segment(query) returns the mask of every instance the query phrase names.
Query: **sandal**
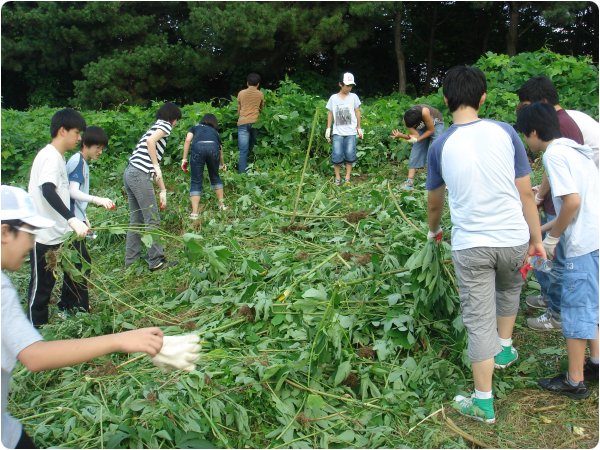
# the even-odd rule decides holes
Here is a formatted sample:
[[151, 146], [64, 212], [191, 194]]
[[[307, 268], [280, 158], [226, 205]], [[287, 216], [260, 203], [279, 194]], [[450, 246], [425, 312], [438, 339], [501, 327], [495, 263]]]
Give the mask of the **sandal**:
[[335, 179], [335, 184], [336, 186], [340, 186], [341, 182], [341, 179]]

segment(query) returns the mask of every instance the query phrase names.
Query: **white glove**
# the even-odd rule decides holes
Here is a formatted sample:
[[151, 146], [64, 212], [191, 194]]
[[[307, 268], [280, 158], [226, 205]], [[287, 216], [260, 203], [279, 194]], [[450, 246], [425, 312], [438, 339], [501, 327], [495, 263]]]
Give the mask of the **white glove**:
[[548, 259], [554, 259], [556, 246], [558, 245], [560, 238], [561, 237], [554, 237], [547, 233], [545, 238], [543, 241], [543, 245]]
[[327, 128], [325, 134], [325, 139], [329, 142], [331, 142], [331, 128]]
[[160, 205], [160, 209], [165, 209], [167, 205], [167, 194], [166, 190], [161, 190], [159, 196]]
[[76, 233], [78, 237], [83, 238], [88, 234], [89, 228], [86, 224], [79, 219], [75, 217], [72, 218], [68, 220], [68, 224], [72, 230]]
[[534, 198], [536, 205], [536, 206], [540, 206], [543, 202], [544, 201], [544, 197], [540, 196], [538, 191], [537, 193], [536, 191]]
[[153, 165], [153, 166], [155, 173], [155, 181], [158, 182], [161, 178], [162, 180], [162, 172], [160, 166], [157, 164]]
[[427, 236], [427, 240], [434, 240], [434, 238], [436, 242], [440, 242], [442, 240], [443, 236], [443, 231], [441, 227], [439, 227], [437, 231], [433, 232], [434, 231], [429, 230]]
[[101, 206], [107, 209], [113, 209], [115, 205], [114, 206], [114, 202], [111, 199], [107, 198], [97, 197], [93, 197], [93, 201], [96, 205]]
[[417, 138], [413, 136], [410, 136], [410, 138], [408, 140], [409, 143], [414, 144], [417, 142]]
[[357, 128], [358, 137], [361, 139], [365, 138], [364, 137], [364, 130], [361, 128]]
[[178, 369], [190, 372], [195, 369], [195, 364], [199, 357], [199, 353], [201, 349], [200, 340], [199, 336], [194, 334], [174, 336], [163, 336], [163, 345], [160, 351], [152, 360], [153, 364], [165, 371], [171, 369]]

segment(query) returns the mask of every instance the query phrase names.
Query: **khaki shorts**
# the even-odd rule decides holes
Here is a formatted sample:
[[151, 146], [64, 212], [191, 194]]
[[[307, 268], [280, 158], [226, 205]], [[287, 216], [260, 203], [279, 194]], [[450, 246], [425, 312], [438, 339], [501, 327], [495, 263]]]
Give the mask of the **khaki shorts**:
[[528, 243], [514, 247], [479, 247], [453, 251], [452, 256], [458, 283], [463, 321], [468, 333], [468, 356], [472, 362], [479, 362], [492, 358], [502, 350], [499, 341], [496, 316], [505, 317], [515, 316], [518, 312], [521, 288], [523, 284], [523, 280], [519, 270], [525, 260], [528, 249]]

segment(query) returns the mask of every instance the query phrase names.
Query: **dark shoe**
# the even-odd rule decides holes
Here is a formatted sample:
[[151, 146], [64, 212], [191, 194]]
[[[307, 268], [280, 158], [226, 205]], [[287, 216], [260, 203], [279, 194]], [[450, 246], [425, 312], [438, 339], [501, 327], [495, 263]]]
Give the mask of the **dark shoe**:
[[165, 259], [161, 260], [156, 266], [152, 267], [150, 267], [150, 271], [155, 271], [159, 270], [176, 266], [179, 262], [175, 260], [168, 261]]
[[590, 392], [582, 381], [576, 386], [572, 386], [566, 379], [566, 375], [559, 375], [553, 378], [543, 378], [538, 380], [538, 384], [543, 388], [550, 391], [567, 396], [573, 399], [580, 400], [589, 397]]
[[599, 364], [593, 364], [589, 358], [587, 358], [584, 365], [584, 380], [587, 381], [598, 383], [599, 377]]

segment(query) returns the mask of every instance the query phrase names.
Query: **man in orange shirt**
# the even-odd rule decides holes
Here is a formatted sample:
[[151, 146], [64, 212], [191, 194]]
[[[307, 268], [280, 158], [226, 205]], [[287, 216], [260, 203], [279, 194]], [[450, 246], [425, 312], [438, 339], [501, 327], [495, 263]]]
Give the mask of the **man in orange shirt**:
[[260, 113], [264, 107], [264, 95], [259, 89], [261, 78], [257, 73], [252, 73], [247, 76], [247, 88], [240, 91], [237, 97], [238, 105], [237, 109], [239, 118], [237, 123], [238, 127], [238, 145], [240, 156], [239, 155], [238, 172], [243, 173], [247, 172], [248, 159], [256, 142], [256, 131], [252, 126], [258, 120]]

